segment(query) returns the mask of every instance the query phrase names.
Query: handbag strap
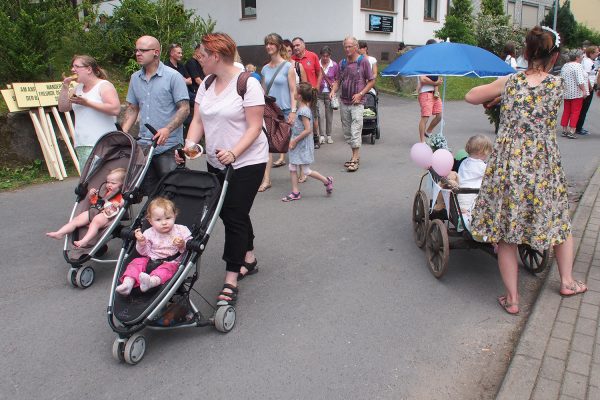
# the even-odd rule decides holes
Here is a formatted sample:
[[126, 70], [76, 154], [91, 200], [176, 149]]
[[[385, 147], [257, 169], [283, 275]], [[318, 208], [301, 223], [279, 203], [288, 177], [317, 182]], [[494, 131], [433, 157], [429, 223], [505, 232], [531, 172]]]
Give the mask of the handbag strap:
[[323, 74], [323, 77], [328, 85], [331, 90], [333, 88], [333, 84], [329, 79], [329, 78], [326, 73], [322, 66], [321, 65], [321, 70]]
[[269, 94], [270, 90], [275, 79], [283, 67], [286, 62], [287, 61], [283, 61], [278, 67], [275, 71], [275, 72], [268, 85], [267, 84], [266, 92], [267, 96]]

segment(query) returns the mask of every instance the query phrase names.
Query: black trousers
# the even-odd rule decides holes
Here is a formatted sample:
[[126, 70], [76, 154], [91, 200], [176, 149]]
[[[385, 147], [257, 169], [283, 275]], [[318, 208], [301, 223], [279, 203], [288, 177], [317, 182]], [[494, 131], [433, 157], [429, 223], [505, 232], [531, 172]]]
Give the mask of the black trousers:
[[157, 186], [159, 182], [164, 176], [177, 167], [174, 154], [174, 150], [182, 146], [177, 145], [160, 154], [153, 156], [152, 160], [146, 175], [142, 184], [142, 191], [145, 196], [150, 196]]
[[[223, 259], [226, 263], [226, 271], [239, 273], [240, 269], [244, 262], [246, 252], [254, 249], [254, 233], [249, 213], [266, 169], [266, 163], [262, 163], [243, 167], [235, 170], [229, 184], [228, 189], [220, 215], [225, 227], [225, 239]], [[217, 175], [219, 180], [223, 185], [224, 173], [220, 170], [208, 165], [208, 171]]]
[[592, 90], [592, 93], [588, 96], [584, 98], [582, 107], [576, 127], [576, 132], [580, 132], [583, 128], [588, 110], [589, 110], [593, 97], [594, 92]]

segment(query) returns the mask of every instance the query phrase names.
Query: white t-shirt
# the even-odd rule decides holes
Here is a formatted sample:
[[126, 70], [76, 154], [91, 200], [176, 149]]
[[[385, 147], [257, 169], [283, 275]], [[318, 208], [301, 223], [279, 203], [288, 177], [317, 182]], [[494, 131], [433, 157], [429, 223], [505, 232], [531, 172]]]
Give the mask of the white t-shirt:
[[[106, 114], [90, 107], [77, 104], [72, 104], [72, 108], [75, 114], [75, 136], [74, 141], [75, 147], [84, 146], [94, 146], [99, 138], [105, 134], [116, 130], [115, 122], [117, 121], [116, 116]], [[90, 102], [103, 103], [100, 92], [101, 85], [107, 87], [113, 84], [105, 80], [100, 80], [93, 88], [86, 93], [83, 92], [83, 84], [78, 84], [75, 89], [75, 95], [86, 99]]]
[[[486, 168], [486, 164], [483, 160], [467, 157], [460, 165], [458, 172], [459, 180], [459, 187], [464, 188], [480, 188]], [[470, 230], [471, 213], [477, 194], [458, 194], [457, 198], [467, 229]]]
[[597, 72], [594, 67], [594, 61], [588, 57], [586, 55], [582, 60], [582, 62], [581, 62], [584, 72], [587, 76], [592, 87], [596, 82], [596, 74]]
[[[215, 168], [224, 169], [223, 165], [218, 160], [215, 154], [216, 150], [230, 150], [236, 145], [247, 130], [244, 108], [259, 105], [264, 105], [264, 95], [260, 83], [255, 79], [248, 79], [244, 99], [237, 93], [237, 86], [239, 74], [234, 77], [220, 94], [215, 94], [216, 81], [206, 90], [204, 84], [200, 85], [195, 100], [199, 106], [200, 116], [204, 127], [207, 159], [208, 163]], [[268, 162], [268, 143], [265, 135], [261, 132], [257, 139], [248, 147], [244, 153], [238, 155], [233, 165], [235, 169], [250, 165]]]
[[[584, 72], [581, 64], [576, 62], [569, 62], [564, 64], [561, 70], [561, 76], [564, 82], [564, 93], [563, 95], [564, 99], [573, 99], [585, 97], [589, 94], [588, 91], [587, 79]], [[585, 84], [585, 89], [583, 92], [578, 85]]]
[[374, 66], [376, 63], [377, 65], [377, 59], [375, 57], [369, 56], [368, 55], [368, 60], [370, 64], [371, 68], [372, 70]]
[[516, 69], [517, 67], [517, 63], [516, 59], [509, 54], [505, 59], [505, 63], [512, 67], [512, 68]]

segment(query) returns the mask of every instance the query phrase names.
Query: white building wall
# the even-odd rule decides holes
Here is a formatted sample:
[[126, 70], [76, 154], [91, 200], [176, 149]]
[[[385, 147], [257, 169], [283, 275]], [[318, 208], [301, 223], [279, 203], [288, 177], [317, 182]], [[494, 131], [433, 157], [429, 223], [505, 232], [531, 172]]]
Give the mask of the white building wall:
[[200, 0], [183, 0], [184, 7], [195, 10], [197, 14], [206, 19], [209, 16], [218, 22], [214, 30], [229, 33], [239, 46], [256, 45], [261, 45], [265, 36], [269, 33], [274, 32], [279, 33], [282, 37], [291, 39], [296, 36], [301, 36], [306, 42], [314, 42], [342, 40], [345, 36], [352, 33], [353, 9], [353, 3], [357, 0], [306, 0], [299, 2], [284, 0], [257, 0], [256, 18], [246, 19], [241, 19], [241, 2], [237, 0], [206, 1]]
[[[359, 0], [305, 0], [301, 2], [286, 0], [257, 0], [257, 18], [241, 19], [241, 0], [183, 0], [184, 6], [191, 9], [204, 18], [210, 16], [217, 21], [216, 31], [222, 31], [231, 35], [239, 46], [258, 45], [262, 44], [265, 35], [271, 32], [277, 32], [285, 38], [300, 36], [307, 42], [341, 41], [345, 36], [352, 35], [361, 40], [385, 42], [398, 42], [403, 41], [408, 45], [420, 45], [433, 36], [435, 30], [441, 29], [447, 10], [447, 0], [438, 0], [438, 21], [424, 21], [424, 0], [407, 0], [408, 18], [403, 17], [403, 0], [395, 0], [396, 12], [361, 10]], [[394, 17], [394, 28], [392, 34], [367, 32], [368, 24], [368, 14], [388, 15]]]

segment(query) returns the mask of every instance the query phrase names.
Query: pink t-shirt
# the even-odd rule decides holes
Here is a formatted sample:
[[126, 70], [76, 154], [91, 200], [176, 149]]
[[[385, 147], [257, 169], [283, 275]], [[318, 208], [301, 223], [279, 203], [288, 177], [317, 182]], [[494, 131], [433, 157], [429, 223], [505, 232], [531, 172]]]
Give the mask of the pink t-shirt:
[[[148, 257], [153, 260], [162, 259], [172, 256], [181, 251], [177, 246], [173, 244], [173, 240], [177, 237], [182, 238], [186, 243], [191, 237], [191, 232], [185, 225], [175, 224], [170, 232], [164, 234], [157, 232], [152, 226], [143, 232], [143, 236], [147, 239], [142, 246], [138, 241], [136, 244], [136, 249], [140, 255]], [[179, 261], [180, 257], [179, 258], [172, 261]]]
[[[204, 127], [205, 135], [207, 161], [213, 167], [223, 169], [224, 167], [217, 159], [215, 153], [217, 149], [230, 150], [236, 145], [247, 130], [244, 108], [252, 106], [264, 105], [264, 94], [259, 82], [255, 79], [248, 79], [246, 92], [243, 100], [237, 91], [237, 82], [239, 75], [235, 75], [221, 94], [215, 95], [215, 82], [206, 90], [204, 84], [200, 85], [195, 100], [199, 105], [200, 116]], [[233, 165], [235, 169], [250, 165], [268, 162], [268, 143], [265, 135], [261, 132], [257, 139], [248, 147], [244, 153], [238, 155]]]

